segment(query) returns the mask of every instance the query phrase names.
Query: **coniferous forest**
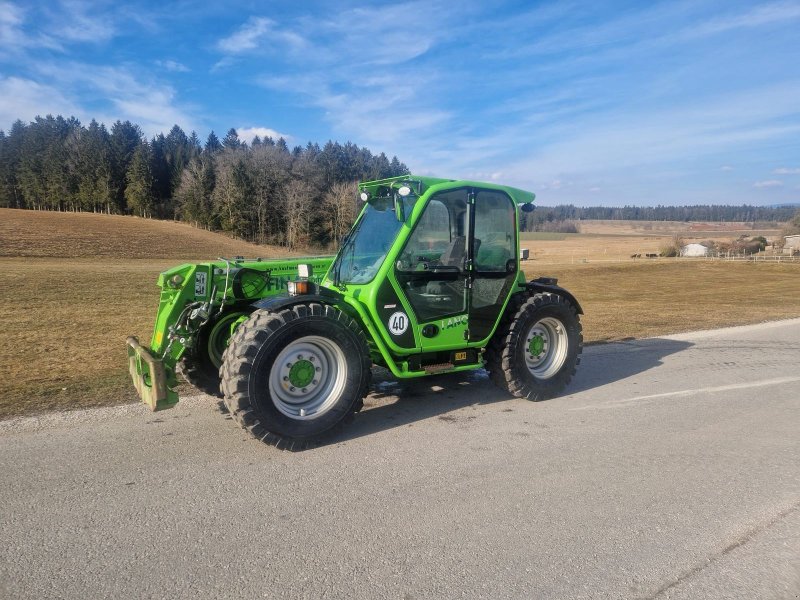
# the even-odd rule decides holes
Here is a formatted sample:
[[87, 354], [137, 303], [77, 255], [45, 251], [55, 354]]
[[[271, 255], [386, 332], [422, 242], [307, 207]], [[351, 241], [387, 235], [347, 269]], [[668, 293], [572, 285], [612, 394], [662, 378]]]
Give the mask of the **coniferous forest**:
[[344, 234], [357, 214], [355, 181], [404, 175], [408, 170], [404, 163], [350, 143], [327, 142], [322, 149], [316, 142], [290, 148], [284, 139], [255, 138], [247, 145], [232, 128], [221, 140], [212, 131], [203, 143], [194, 131], [189, 136], [176, 124], [167, 135], [159, 134], [148, 141], [139, 126], [128, 121], [117, 121], [109, 129], [94, 120], [84, 127], [77, 119], [48, 116], [26, 124], [18, 119], [7, 133], [0, 130], [0, 207], [63, 211], [83, 211], [179, 219], [210, 230], [221, 230], [250, 241], [283, 245], [287, 247], [328, 246]]

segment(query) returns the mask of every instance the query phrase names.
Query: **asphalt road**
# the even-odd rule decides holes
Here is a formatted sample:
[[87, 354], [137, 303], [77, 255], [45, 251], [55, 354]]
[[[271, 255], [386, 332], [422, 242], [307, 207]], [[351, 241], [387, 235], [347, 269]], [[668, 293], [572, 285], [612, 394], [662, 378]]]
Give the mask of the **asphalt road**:
[[400, 385], [380, 382], [356, 422], [329, 445], [299, 453], [282, 452], [254, 441], [218, 412], [209, 397], [190, 398], [171, 411], [153, 414], [136, 405], [0, 422], [0, 598], [400, 598], [799, 598], [800, 584], [800, 319], [772, 324], [588, 347], [576, 379], [563, 397], [539, 404], [508, 398], [479, 374]]

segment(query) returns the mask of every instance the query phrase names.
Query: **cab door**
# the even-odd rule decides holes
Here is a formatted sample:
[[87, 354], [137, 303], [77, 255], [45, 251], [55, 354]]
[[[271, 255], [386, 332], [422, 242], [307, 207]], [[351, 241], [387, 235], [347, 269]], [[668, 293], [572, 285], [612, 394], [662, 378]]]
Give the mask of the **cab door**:
[[503, 191], [475, 188], [470, 198], [471, 220], [470, 235], [471, 241], [469, 269], [467, 280], [468, 290], [468, 336], [470, 342], [482, 341], [490, 335], [517, 280], [518, 256], [518, 231], [516, 206], [511, 198]]
[[466, 345], [467, 313], [467, 281], [471, 247], [470, 232], [470, 188], [461, 188], [439, 192], [430, 198], [398, 258], [395, 265], [394, 274], [400, 288], [413, 309], [421, 334], [421, 347], [423, 351], [430, 351], [457, 348]]

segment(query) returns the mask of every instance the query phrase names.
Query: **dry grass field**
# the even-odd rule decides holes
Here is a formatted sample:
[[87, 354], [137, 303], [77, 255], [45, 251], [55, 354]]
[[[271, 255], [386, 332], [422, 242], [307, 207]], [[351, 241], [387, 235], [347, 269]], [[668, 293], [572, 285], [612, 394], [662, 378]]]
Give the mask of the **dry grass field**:
[[51, 409], [121, 403], [135, 400], [125, 369], [124, 337], [132, 333], [149, 341], [159, 295], [155, 282], [159, 272], [181, 262], [213, 259], [219, 256], [275, 257], [291, 254], [279, 248], [255, 245], [179, 223], [86, 213], [61, 213], [0, 209], [0, 268], [3, 274], [0, 290], [0, 326], [5, 334], [0, 338], [0, 376], [6, 388], [0, 398], [0, 417]]
[[668, 221], [597, 220], [578, 221], [580, 233], [587, 234], [616, 235], [673, 235], [677, 234], [683, 236], [705, 238], [705, 236], [717, 236], [721, 235], [736, 236], [744, 234], [751, 236], [760, 235], [776, 235], [780, 229], [755, 229], [751, 223], [737, 222], [716, 223], [700, 222]]
[[630, 262], [632, 254], [658, 253], [662, 247], [669, 244], [676, 236], [686, 243], [708, 241], [729, 242], [743, 235], [750, 237], [763, 234], [770, 241], [780, 235], [780, 229], [752, 229], [741, 223], [692, 223], [665, 221], [596, 221], [579, 221], [580, 233], [572, 234], [526, 232], [521, 235], [521, 247], [530, 249], [530, 257], [539, 263], [556, 264], [579, 264], [599, 262]]
[[571, 265], [537, 265], [530, 262], [525, 265], [525, 272], [532, 277], [545, 275], [559, 277], [559, 284], [570, 290], [581, 303], [585, 313], [582, 319], [586, 342], [596, 342], [646, 337], [704, 329], [755, 323], [771, 320], [800, 317], [800, 262], [776, 263], [707, 261], [692, 259], [674, 259], [613, 264], [594, 263]]
[[[274, 256], [285, 254], [281, 249], [256, 246], [180, 224], [114, 216], [41, 213], [0, 209], [0, 268], [3, 274], [0, 290], [0, 375], [5, 387], [0, 399], [0, 418], [48, 410], [123, 403], [136, 400], [127, 378], [124, 339], [130, 333], [149, 340], [158, 300], [156, 277], [160, 271], [182, 261], [214, 258], [220, 255]], [[800, 263], [775, 264], [670, 260], [602, 262], [610, 238], [618, 255], [628, 256], [646, 243], [659, 242], [632, 236], [582, 235], [526, 242], [538, 258], [525, 263], [526, 274], [556, 276], [583, 303], [585, 340], [590, 343], [800, 316]], [[626, 237], [633, 246], [625, 246], [615, 237]]]
[[63, 213], [9, 209], [0, 209], [0, 257], [22, 257], [147, 259], [160, 258], [179, 260], [205, 260], [222, 256], [231, 257], [237, 255], [266, 258], [291, 254], [285, 250], [269, 246], [260, 246], [196, 228], [183, 223], [119, 216], [88, 213]]

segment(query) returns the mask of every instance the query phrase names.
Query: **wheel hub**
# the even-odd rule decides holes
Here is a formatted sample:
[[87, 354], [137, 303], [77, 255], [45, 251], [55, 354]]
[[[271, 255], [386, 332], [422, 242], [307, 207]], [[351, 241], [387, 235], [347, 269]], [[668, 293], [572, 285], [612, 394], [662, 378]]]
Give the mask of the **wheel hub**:
[[531, 356], [538, 357], [543, 353], [546, 345], [546, 342], [543, 336], [537, 331], [529, 341], [528, 347], [528, 351]]
[[304, 358], [301, 358], [291, 366], [288, 375], [290, 383], [294, 386], [299, 387], [303, 387], [307, 386], [314, 380], [315, 368], [312, 362]]

